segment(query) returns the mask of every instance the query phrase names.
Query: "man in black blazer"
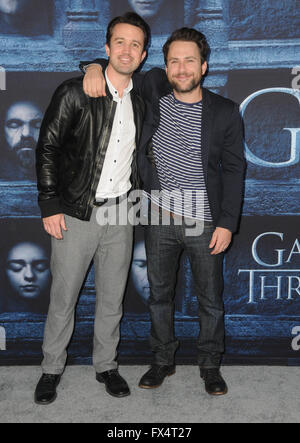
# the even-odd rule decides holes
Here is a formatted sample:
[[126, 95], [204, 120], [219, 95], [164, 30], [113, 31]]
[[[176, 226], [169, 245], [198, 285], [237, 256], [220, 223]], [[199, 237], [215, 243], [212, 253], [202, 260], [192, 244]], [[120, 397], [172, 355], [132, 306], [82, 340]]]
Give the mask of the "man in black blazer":
[[[151, 317], [151, 346], [155, 356], [154, 364], [141, 380], [139, 386], [147, 389], [159, 387], [166, 377], [175, 373], [175, 353], [179, 344], [174, 335], [174, 294], [179, 256], [184, 249], [190, 260], [199, 302], [200, 334], [198, 344], [198, 362], [207, 392], [212, 395], [222, 395], [227, 393], [227, 386], [220, 372], [221, 359], [224, 352], [225, 330], [224, 324], [223, 283], [223, 257], [232, 240], [232, 234], [237, 230], [242, 202], [245, 165], [243, 145], [243, 127], [238, 105], [201, 87], [202, 79], [206, 72], [209, 47], [204, 35], [193, 29], [183, 28], [174, 32], [164, 46], [166, 73], [159, 69], [154, 69], [143, 75], [134, 75], [134, 84], [145, 101], [146, 113], [140, 146], [139, 167], [143, 188], [151, 203], [151, 224], [146, 227], [145, 236], [149, 279], [151, 291], [149, 306]], [[103, 85], [99, 80], [99, 66], [94, 65], [87, 68], [87, 75], [84, 82], [85, 92], [93, 97], [102, 93]], [[199, 231], [186, 229], [192, 220]], [[179, 197], [168, 201], [165, 196], [174, 193]], [[153, 191], [161, 191], [160, 199]], [[103, 64], [103, 60], [93, 62]], [[166, 215], [170, 216], [166, 225]]]

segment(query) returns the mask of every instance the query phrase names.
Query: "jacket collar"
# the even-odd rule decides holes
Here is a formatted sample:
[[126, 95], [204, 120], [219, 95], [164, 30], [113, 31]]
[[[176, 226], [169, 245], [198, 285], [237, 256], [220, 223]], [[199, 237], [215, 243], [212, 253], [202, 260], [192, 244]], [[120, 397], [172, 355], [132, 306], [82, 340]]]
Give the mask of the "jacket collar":
[[211, 92], [207, 89], [203, 87], [202, 90], [203, 101], [203, 105], [206, 107], [210, 107], [212, 103], [211, 96]]
[[106, 91], [106, 96], [111, 100], [113, 100], [113, 97], [107, 84], [106, 82], [106, 89], [105, 87]]

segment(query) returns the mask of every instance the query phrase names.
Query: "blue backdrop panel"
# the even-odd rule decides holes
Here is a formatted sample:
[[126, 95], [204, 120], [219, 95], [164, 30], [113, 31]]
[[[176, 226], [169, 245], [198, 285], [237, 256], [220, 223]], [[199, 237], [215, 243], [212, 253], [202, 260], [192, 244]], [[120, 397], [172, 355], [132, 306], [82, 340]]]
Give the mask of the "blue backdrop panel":
[[[212, 51], [209, 62], [210, 67], [205, 86], [238, 102], [245, 122], [245, 152], [248, 166], [246, 175], [244, 204], [240, 230], [226, 256], [224, 265], [225, 281], [224, 298], [226, 309], [226, 348], [225, 363], [276, 364], [299, 365], [300, 297], [299, 188], [300, 178], [300, 82], [299, 53], [300, 49], [299, 0], [157, 0], [152, 3], [132, 0], [0, 0], [0, 230], [1, 234], [0, 269], [0, 364], [39, 364], [41, 360], [41, 346], [51, 283], [50, 264], [50, 239], [43, 230], [38, 207], [34, 167], [34, 150], [44, 112], [56, 87], [67, 78], [79, 75], [78, 61], [105, 56], [104, 46], [107, 25], [111, 18], [130, 9], [142, 14], [152, 27], [151, 45], [144, 70], [163, 65], [162, 46], [172, 30], [182, 26], [193, 26], [207, 35]], [[130, 363], [148, 363], [151, 359], [148, 341], [150, 325], [147, 303], [149, 292], [146, 256], [142, 228], [136, 230], [133, 258], [125, 300], [120, 349], [120, 361]], [[196, 344], [199, 331], [197, 296], [188, 259], [184, 254], [179, 265], [175, 302], [175, 330], [181, 344], [177, 357], [178, 363], [196, 363]], [[94, 273], [92, 264], [80, 293], [76, 314], [76, 326], [69, 350], [69, 364], [91, 364], [94, 309], [95, 305]]]

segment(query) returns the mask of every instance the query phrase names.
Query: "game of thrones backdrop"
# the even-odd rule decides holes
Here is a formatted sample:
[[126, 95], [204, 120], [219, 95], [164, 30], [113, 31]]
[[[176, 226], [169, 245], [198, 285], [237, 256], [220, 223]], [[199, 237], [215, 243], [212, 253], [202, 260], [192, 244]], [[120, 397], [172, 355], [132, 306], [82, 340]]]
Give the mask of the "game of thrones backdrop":
[[[67, 78], [81, 75], [78, 62], [106, 56], [104, 49], [106, 28], [111, 18], [133, 9], [147, 20], [152, 30], [152, 40], [144, 70], [163, 65], [162, 45], [173, 30], [182, 26], [195, 27], [208, 37], [211, 49], [206, 87], [239, 103], [245, 126], [245, 151], [247, 166], [243, 212], [240, 229], [225, 257], [226, 352], [224, 364], [300, 364], [300, 245], [299, 241], [300, 133], [300, 0], [25, 0], [0, 0], [0, 239], [0, 365], [16, 365], [39, 364], [42, 357], [41, 348], [51, 282], [50, 261], [50, 239], [43, 229], [38, 206], [34, 164], [36, 144], [44, 112], [56, 87]], [[125, 300], [121, 342], [119, 347], [120, 363], [150, 363], [151, 355], [148, 340], [150, 325], [147, 303], [149, 292], [146, 255], [142, 228], [137, 228], [132, 263]], [[182, 256], [177, 282], [175, 320], [176, 335], [182, 343], [177, 355], [177, 363], [196, 364], [196, 344], [199, 331], [197, 298], [187, 256]], [[91, 266], [79, 298], [76, 316], [76, 326], [69, 349], [69, 364], [91, 364], [95, 295], [93, 266]]]

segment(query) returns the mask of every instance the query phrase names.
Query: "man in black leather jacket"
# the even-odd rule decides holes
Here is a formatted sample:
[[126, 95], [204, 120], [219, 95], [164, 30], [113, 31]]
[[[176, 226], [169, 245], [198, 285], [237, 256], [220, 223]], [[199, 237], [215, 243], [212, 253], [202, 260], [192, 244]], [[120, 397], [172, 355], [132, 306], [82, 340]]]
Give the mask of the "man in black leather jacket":
[[[142, 377], [139, 386], [147, 389], [159, 387], [166, 377], [175, 373], [175, 353], [179, 343], [174, 336], [174, 291], [179, 255], [184, 249], [189, 256], [199, 303], [200, 333], [198, 343], [198, 362], [207, 392], [212, 395], [222, 395], [227, 393], [227, 386], [219, 371], [224, 347], [224, 306], [222, 298], [223, 286], [222, 266], [224, 253], [231, 243], [233, 233], [237, 231], [241, 209], [245, 165], [243, 143], [243, 127], [237, 104], [202, 87], [201, 81], [206, 72], [209, 49], [205, 36], [194, 29], [182, 28], [174, 32], [164, 46], [166, 71], [156, 68], [146, 73], [133, 76], [134, 86], [145, 101], [146, 113], [141, 139], [138, 164], [143, 188], [150, 198], [152, 207], [162, 216], [167, 212], [171, 217], [171, 223], [167, 226], [161, 221], [160, 225], [151, 224], [145, 228], [145, 238], [150, 288], [149, 306], [151, 317], [151, 329], [150, 340], [155, 359], [151, 369]], [[103, 93], [104, 81], [98, 63], [105, 67], [105, 60], [96, 60], [92, 62], [81, 62], [81, 68], [90, 64], [84, 83], [86, 93], [95, 97]], [[156, 198], [153, 190], [167, 192], [177, 191], [191, 204], [182, 210], [183, 205], [175, 201], [173, 207]], [[183, 225], [188, 219], [195, 220], [202, 229], [201, 235], [189, 236]], [[202, 197], [203, 208], [195, 215], [196, 207], [186, 191], [198, 192]]]
[[[65, 366], [67, 356], [66, 349], [74, 329], [74, 311], [80, 289], [91, 261], [95, 262], [96, 307], [93, 361], [98, 382], [105, 383], [107, 392], [116, 397], [124, 397], [130, 394], [129, 386], [117, 371], [116, 350], [120, 337], [119, 327], [122, 314], [122, 302], [131, 259], [133, 234], [133, 226], [128, 222], [124, 225], [116, 223], [110, 208], [124, 206], [130, 189], [139, 186], [136, 162], [136, 149], [139, 145], [144, 112], [144, 103], [132, 87], [132, 75], [145, 57], [149, 38], [149, 27], [137, 14], [128, 13], [113, 20], [108, 26], [106, 51], [110, 60], [106, 71], [107, 89], [106, 97], [95, 99], [86, 96], [83, 91], [81, 77], [66, 81], [56, 90], [42, 124], [36, 154], [36, 164], [40, 206], [45, 230], [51, 235], [52, 245], [51, 269], [53, 278], [48, 316], [46, 324], [43, 348], [44, 358], [42, 365], [43, 375], [36, 388], [35, 399], [37, 404], [50, 404], [56, 399], [56, 389]], [[103, 204], [109, 209], [106, 224], [100, 223], [98, 211]]]

